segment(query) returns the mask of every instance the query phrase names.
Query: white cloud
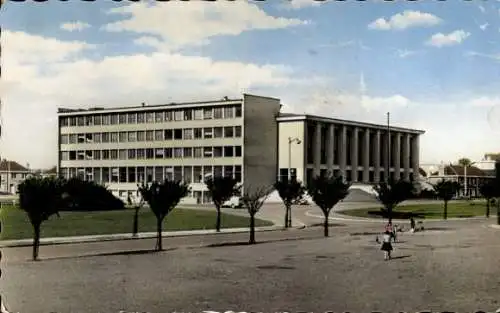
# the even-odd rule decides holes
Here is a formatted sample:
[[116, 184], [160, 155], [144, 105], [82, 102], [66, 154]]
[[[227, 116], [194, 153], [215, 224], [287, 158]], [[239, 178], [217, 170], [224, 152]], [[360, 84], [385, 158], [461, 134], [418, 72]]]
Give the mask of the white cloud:
[[500, 106], [500, 97], [483, 97], [485, 96], [481, 97], [471, 100], [470, 103], [471, 106], [480, 107], [489, 107]]
[[482, 13], [485, 13], [486, 11], [487, 10], [483, 7], [485, 6], [479, 5], [478, 8]]
[[81, 31], [87, 28], [89, 28], [92, 26], [89, 24], [84, 22], [78, 21], [74, 22], [69, 22], [61, 24], [60, 28], [67, 31], [71, 32], [76, 31]]
[[54, 62], [61, 61], [69, 57], [74, 56], [83, 51], [96, 48], [96, 45], [89, 44], [81, 41], [61, 41], [51, 38], [46, 38], [36, 35], [32, 35], [22, 32], [15, 32], [4, 30], [2, 33], [1, 40], [3, 48], [7, 53], [2, 55], [2, 59], [10, 57], [15, 54], [16, 59], [22, 63], [43, 62]]
[[123, 7], [112, 9], [107, 13], [126, 16], [121, 20], [105, 25], [104, 29], [111, 32], [133, 32], [146, 35], [157, 36], [164, 42], [163, 46], [173, 49], [188, 45], [196, 45], [205, 44], [214, 36], [236, 36], [246, 31], [255, 30], [280, 29], [305, 24], [309, 22], [293, 18], [276, 17], [269, 15], [255, 4], [245, 1], [236, 1], [229, 5], [221, 1], [217, 2], [196, 1], [188, 3], [177, 1], [166, 3], [148, 4], [144, 2], [131, 4]]
[[421, 53], [421, 51], [413, 50], [408, 50], [404, 49], [402, 50], [398, 49], [396, 52], [397, 56], [401, 58], [405, 58]]
[[480, 25], [479, 24], [479, 28], [484, 31], [488, 28], [489, 24], [490, 23], [485, 23]]
[[287, 4], [285, 6], [286, 8], [295, 9], [302, 9], [308, 7], [317, 7], [329, 1], [325, 0], [323, 1], [317, 0], [289, 0]]
[[378, 18], [368, 25], [368, 29], [383, 30], [402, 30], [413, 27], [424, 27], [435, 26], [443, 21], [438, 17], [429, 13], [422, 12], [418, 11], [413, 11], [407, 10], [403, 12], [394, 15], [389, 18], [390, 19]]
[[[276, 88], [293, 88], [294, 84], [301, 85], [306, 79], [294, 72], [292, 68], [278, 64], [268, 64], [264, 65], [229, 61], [215, 61], [208, 57], [188, 56], [177, 53], [159, 52], [148, 54], [123, 55], [105, 57], [100, 60], [94, 60], [83, 57], [71, 58], [84, 50], [90, 45], [80, 42], [66, 42], [51, 38], [30, 35], [25, 33], [4, 31], [2, 35], [3, 46], [2, 61], [2, 78], [0, 88], [2, 94], [4, 129], [0, 150], [4, 156], [18, 160], [24, 163], [29, 162], [36, 167], [48, 167], [56, 163], [56, 126], [53, 122], [57, 107], [121, 106], [138, 104], [144, 102], [160, 104], [165, 102], [199, 100], [240, 95], [243, 91], [275, 96], [272, 92], [268, 94], [264, 91]], [[23, 141], [30, 144], [18, 144]]]
[[434, 34], [427, 42], [426, 40], [426, 45], [438, 47], [451, 46], [456, 45], [461, 43], [470, 36], [470, 33], [463, 30], [456, 30], [452, 32], [447, 34], [440, 33]]
[[472, 57], [481, 57], [491, 59], [496, 61], [500, 61], [500, 54], [489, 54], [473, 51], [469, 51], [465, 53], [465, 56]]

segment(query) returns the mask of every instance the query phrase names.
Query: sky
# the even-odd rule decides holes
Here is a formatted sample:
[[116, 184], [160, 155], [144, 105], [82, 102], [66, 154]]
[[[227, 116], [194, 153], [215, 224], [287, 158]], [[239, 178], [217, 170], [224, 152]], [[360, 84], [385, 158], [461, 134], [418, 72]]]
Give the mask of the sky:
[[2, 76], [0, 83], [2, 130], [0, 156], [36, 168], [49, 168], [57, 163], [57, 108], [132, 106], [145, 102], [150, 104], [240, 97], [242, 92], [280, 98], [286, 111], [386, 124], [386, 111], [391, 113], [391, 125], [421, 129], [427, 131], [421, 138], [421, 163], [455, 162], [463, 156], [478, 162], [486, 152], [500, 152], [500, 22], [500, 1], [365, 1], [324, 1], [304, 0], [188, 2], [176, 0], [164, 3], [146, 2], [82, 1], [27, 3], [7, 2], [1, 9]]

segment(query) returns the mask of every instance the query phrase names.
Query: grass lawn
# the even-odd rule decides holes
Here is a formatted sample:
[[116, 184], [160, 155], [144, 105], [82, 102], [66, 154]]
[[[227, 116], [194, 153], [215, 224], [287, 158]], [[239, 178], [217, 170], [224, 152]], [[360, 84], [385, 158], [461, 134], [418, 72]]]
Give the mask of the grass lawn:
[[[412, 213], [415, 218], [424, 219], [441, 219], [443, 216], [444, 206], [444, 202], [440, 203], [432, 204], [406, 205], [402, 205], [395, 208], [393, 212], [393, 219], [408, 219]], [[486, 212], [486, 201], [476, 201], [472, 202], [464, 201], [450, 201], [448, 204], [447, 218], [464, 218], [478, 216], [485, 216]], [[384, 217], [380, 209], [382, 207], [373, 207], [369, 208], [347, 210], [339, 212], [346, 215], [359, 217], [380, 218]], [[490, 205], [490, 215], [496, 214], [496, 207]]]
[[[134, 212], [133, 208], [119, 211], [75, 212], [60, 212], [60, 219], [55, 215], [42, 224], [41, 237], [57, 237], [104, 234], [123, 233], [132, 233]], [[163, 231], [211, 229], [215, 229], [216, 215], [215, 209], [211, 211], [177, 208], [165, 218], [163, 225]], [[32, 238], [32, 228], [25, 212], [14, 206], [2, 205], [0, 216], [2, 223], [2, 230], [0, 236], [0, 240], [7, 240]], [[139, 214], [139, 232], [149, 232], [156, 231], [156, 218], [148, 208], [143, 208]], [[222, 214], [222, 228], [237, 228], [249, 226], [249, 218], [228, 214]], [[274, 223], [261, 220], [256, 220], [256, 226], [270, 226]]]

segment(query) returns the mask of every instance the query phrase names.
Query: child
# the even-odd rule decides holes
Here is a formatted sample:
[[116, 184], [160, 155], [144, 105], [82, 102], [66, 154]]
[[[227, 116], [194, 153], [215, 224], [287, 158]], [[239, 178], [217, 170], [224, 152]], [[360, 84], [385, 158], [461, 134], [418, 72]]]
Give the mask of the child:
[[395, 243], [396, 239], [396, 235], [395, 230], [391, 222], [388, 222], [388, 223], [385, 228], [385, 231], [390, 233], [391, 239], [393, 239]]
[[389, 231], [385, 231], [383, 237], [381, 249], [382, 250], [384, 251], [384, 260], [389, 260], [391, 257], [391, 252], [393, 249], [391, 243], [391, 234]]

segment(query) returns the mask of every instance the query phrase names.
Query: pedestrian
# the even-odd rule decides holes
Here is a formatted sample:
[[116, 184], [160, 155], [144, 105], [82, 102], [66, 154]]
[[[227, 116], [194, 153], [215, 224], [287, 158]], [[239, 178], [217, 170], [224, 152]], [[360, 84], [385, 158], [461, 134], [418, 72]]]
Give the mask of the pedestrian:
[[412, 215], [410, 218], [410, 226], [411, 230], [410, 230], [413, 234], [415, 231], [415, 221]]
[[383, 236], [381, 250], [385, 251], [384, 252], [384, 260], [388, 260], [391, 259], [391, 251], [393, 250], [391, 242], [391, 233], [388, 231], [386, 231]]
[[394, 241], [395, 243], [396, 239], [396, 236], [394, 228], [392, 224], [392, 222], [388, 222], [388, 223], [385, 228], [385, 231], [390, 233], [391, 239], [395, 240]]

